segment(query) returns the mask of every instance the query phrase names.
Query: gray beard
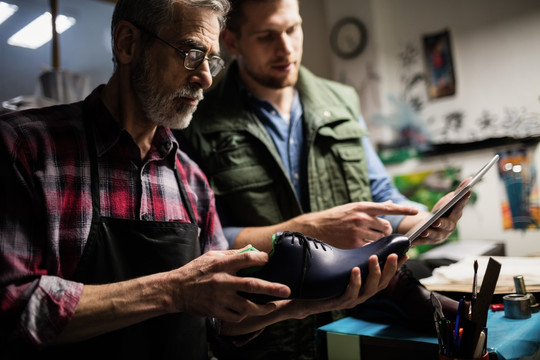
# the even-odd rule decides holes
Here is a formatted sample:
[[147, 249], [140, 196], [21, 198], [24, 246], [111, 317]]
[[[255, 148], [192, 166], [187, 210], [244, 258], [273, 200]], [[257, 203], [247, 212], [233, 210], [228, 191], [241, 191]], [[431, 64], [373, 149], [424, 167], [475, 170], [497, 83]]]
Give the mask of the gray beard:
[[168, 127], [172, 129], [183, 129], [189, 126], [196, 108], [196, 107], [185, 104], [181, 98], [187, 96], [197, 98], [202, 101], [202, 89], [196, 90], [190, 88], [184, 87], [168, 95], [160, 95], [154, 92], [152, 95], [148, 95], [146, 103], [143, 108], [149, 119], [158, 126]]
[[188, 105], [182, 101], [181, 97], [189, 97], [198, 99], [199, 101], [203, 99], [203, 90], [200, 88], [195, 88], [188, 85], [170, 93], [165, 94], [159, 93], [159, 87], [154, 84], [151, 78], [149, 61], [147, 51], [142, 56], [141, 60], [134, 69], [134, 74], [132, 78], [132, 84], [139, 100], [143, 111], [147, 118], [151, 120], [154, 124], [174, 129], [183, 129], [190, 125], [196, 107]]

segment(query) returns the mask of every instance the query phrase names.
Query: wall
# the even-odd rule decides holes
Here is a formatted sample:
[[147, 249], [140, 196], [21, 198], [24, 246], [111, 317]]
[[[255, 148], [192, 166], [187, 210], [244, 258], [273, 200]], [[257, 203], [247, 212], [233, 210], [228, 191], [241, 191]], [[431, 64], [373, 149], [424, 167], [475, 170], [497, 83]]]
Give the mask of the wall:
[[[528, 117], [531, 126], [540, 126], [540, 68], [537, 63], [540, 56], [540, 2], [533, 0], [510, 2], [503, 0], [458, 0], [450, 2], [442, 0], [324, 0], [328, 10], [327, 28], [343, 16], [355, 15], [369, 27], [369, 41], [367, 50], [354, 60], [343, 60], [331, 55], [333, 78], [353, 85], [360, 94], [363, 111], [375, 143], [392, 143], [398, 136], [387, 126], [381, 126], [381, 119], [401, 118], [405, 112], [397, 109], [390, 99], [403, 95], [403, 77], [410, 71], [424, 71], [422, 57], [408, 69], [404, 68], [398, 55], [410, 44], [421, 54], [423, 35], [447, 29], [451, 32], [457, 88], [456, 95], [428, 101], [425, 85], [414, 88], [424, 105], [419, 116], [436, 132], [441, 130], [447, 114], [454, 111], [463, 112], [463, 128], [436, 139], [442, 142], [460, 142], [491, 135], [488, 131], [509, 131], [513, 122]], [[478, 202], [467, 207], [459, 224], [460, 237], [464, 240], [482, 240], [505, 242], [508, 255], [517, 256], [540, 253], [540, 231], [503, 230], [500, 206], [502, 187], [497, 171], [490, 171], [483, 182], [476, 187]], [[509, 146], [501, 146], [472, 151], [459, 152], [422, 159], [414, 159], [387, 167], [391, 174], [403, 174], [449, 166], [460, 166], [464, 176], [472, 174], [495, 153]], [[494, 126], [488, 130], [479, 128], [486, 113]], [[540, 156], [538, 147], [534, 147], [536, 168], [540, 168]]]
[[[360, 94], [364, 115], [377, 143], [391, 143], [396, 140], [395, 134], [384, 125], [403, 114], [394, 101], [404, 93], [404, 79], [414, 73], [425, 72], [422, 44], [422, 36], [446, 29], [450, 29], [457, 84], [457, 95], [428, 101], [426, 87], [421, 83], [411, 90], [423, 103], [421, 118], [427, 125], [435, 142], [454, 142], [473, 141], [514, 131], [517, 123], [525, 121], [540, 134], [540, 69], [536, 61], [540, 56], [540, 42], [536, 41], [540, 30], [540, 2], [533, 0], [521, 0], [517, 2], [509, 2], [505, 0], [454, 1], [434, 0], [335, 0], [324, 0], [327, 8], [327, 29], [344, 16], [356, 16], [367, 25], [369, 32], [368, 47], [364, 53], [352, 60], [342, 60], [332, 54], [332, 78], [342, 81], [354, 86]], [[446, 116], [456, 111], [463, 117], [462, 127], [441, 135], [447, 124]], [[399, 55], [405, 51], [407, 44], [417, 52], [414, 64], [406, 69], [401, 62]], [[486, 120], [491, 126], [485, 126]]]
[[300, 15], [302, 15], [304, 36], [304, 53], [303, 64], [316, 74], [326, 78], [331, 78], [332, 74], [332, 66], [331, 59], [328, 48], [329, 31], [326, 22], [326, 18], [327, 10], [326, 5], [323, 0], [301, 0], [301, 5], [306, 5], [300, 7]]
[[[419, 86], [416, 90], [426, 103], [421, 115], [426, 122], [436, 142], [465, 142], [479, 140], [490, 135], [500, 135], [504, 132], [512, 132], [511, 124], [520, 116], [529, 118], [536, 124], [540, 123], [540, 68], [537, 60], [540, 56], [540, 43], [537, 38], [540, 31], [540, 2], [533, 0], [510, 2], [503, 0], [454, 1], [434, 0], [409, 0], [405, 2], [393, 0], [373, 1], [376, 30], [378, 34], [378, 55], [381, 60], [381, 93], [382, 111], [388, 113], [392, 106], [389, 95], [401, 94], [403, 87], [402, 77], [407, 75], [397, 55], [409, 44], [422, 52], [421, 36], [445, 29], [450, 29], [456, 77], [456, 95], [430, 101], [426, 99], [425, 86]], [[440, 134], [446, 125], [445, 116], [453, 112], [460, 112], [464, 118], [462, 127], [446, 134]], [[422, 55], [418, 62], [411, 67], [410, 71], [423, 71], [425, 67]], [[491, 127], [483, 128], [483, 120], [491, 122]]]
[[[102, 1], [92, 0], [58, 0], [58, 13], [77, 18], [77, 24], [59, 36], [60, 50], [60, 69], [87, 75], [90, 79], [90, 89], [107, 81], [112, 72], [112, 55], [110, 47], [110, 21], [114, 5]], [[52, 68], [52, 41], [35, 50], [12, 46], [7, 44], [7, 39], [13, 34], [24, 24], [29, 22], [46, 11], [50, 11], [49, 1], [39, 0], [11, 0], [7, 2], [17, 5], [19, 9], [15, 14], [0, 26], [0, 101], [8, 100], [21, 95], [33, 95], [39, 81], [39, 77], [44, 71]]]

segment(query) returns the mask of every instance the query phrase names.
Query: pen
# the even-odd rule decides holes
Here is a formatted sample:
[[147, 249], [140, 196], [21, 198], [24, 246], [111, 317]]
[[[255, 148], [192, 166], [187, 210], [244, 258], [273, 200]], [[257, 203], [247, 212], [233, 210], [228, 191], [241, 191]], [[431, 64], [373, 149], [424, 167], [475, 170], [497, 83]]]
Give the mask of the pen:
[[474, 350], [473, 358], [479, 358], [483, 355], [487, 340], [487, 328], [484, 328], [481, 333], [480, 333], [478, 342], [476, 345], [475, 352]]
[[460, 331], [461, 325], [460, 327], [461, 320], [464, 304], [464, 298], [461, 298], [459, 301], [454, 331], [453, 336], [453, 343], [454, 351], [455, 353], [459, 353]]

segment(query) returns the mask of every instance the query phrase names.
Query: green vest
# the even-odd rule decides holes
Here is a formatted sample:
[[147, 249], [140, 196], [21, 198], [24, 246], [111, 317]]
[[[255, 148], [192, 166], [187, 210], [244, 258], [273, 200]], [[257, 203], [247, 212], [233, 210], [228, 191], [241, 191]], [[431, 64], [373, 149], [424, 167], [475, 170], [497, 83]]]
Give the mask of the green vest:
[[[190, 154], [199, 164], [207, 176], [221, 213], [226, 214], [228, 226], [260, 226], [276, 224], [301, 214], [302, 210], [292, 184], [270, 137], [263, 126], [253, 113], [246, 111], [236, 79], [238, 66], [233, 62], [224, 78], [213, 88], [205, 94], [205, 98], [200, 104], [189, 127], [179, 132], [181, 140], [191, 148]], [[361, 141], [366, 132], [359, 123], [360, 109], [356, 91], [351, 87], [316, 77], [307, 69], [301, 67], [297, 86], [304, 111], [304, 122], [305, 144], [308, 148], [308, 160], [307, 173], [311, 211], [317, 211], [354, 201], [372, 201], [366, 160]]]

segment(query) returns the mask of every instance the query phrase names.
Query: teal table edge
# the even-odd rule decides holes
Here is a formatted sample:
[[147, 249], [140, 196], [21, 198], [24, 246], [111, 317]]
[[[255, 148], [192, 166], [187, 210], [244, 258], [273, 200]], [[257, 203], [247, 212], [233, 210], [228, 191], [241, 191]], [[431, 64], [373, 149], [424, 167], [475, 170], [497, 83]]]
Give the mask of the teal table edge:
[[[490, 310], [487, 318], [488, 338], [487, 348], [489, 352], [496, 353], [499, 360], [530, 359], [540, 359], [540, 312], [532, 314], [529, 319], [509, 319], [504, 316], [504, 311], [494, 312]], [[432, 336], [396, 325], [366, 321], [351, 317], [347, 317], [318, 328], [323, 331], [342, 334], [374, 337], [399, 340], [404, 340], [437, 344], [437, 338]]]

